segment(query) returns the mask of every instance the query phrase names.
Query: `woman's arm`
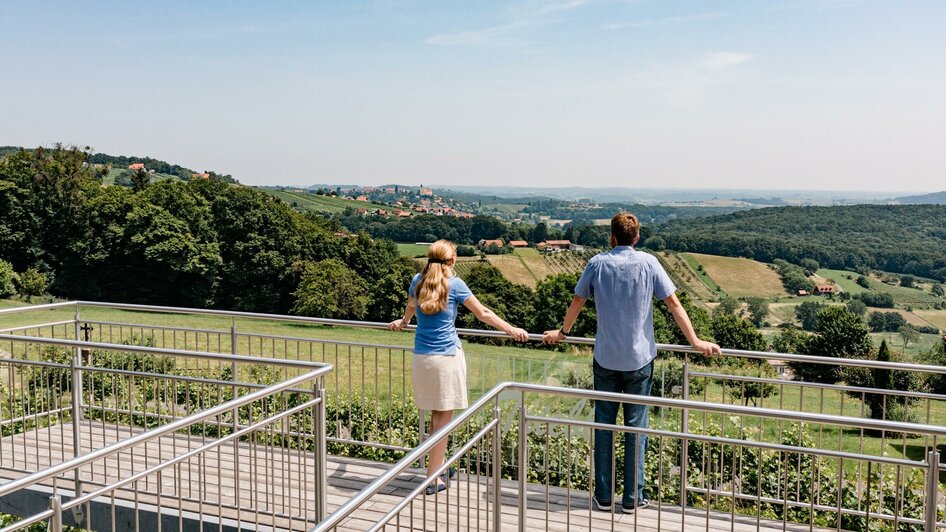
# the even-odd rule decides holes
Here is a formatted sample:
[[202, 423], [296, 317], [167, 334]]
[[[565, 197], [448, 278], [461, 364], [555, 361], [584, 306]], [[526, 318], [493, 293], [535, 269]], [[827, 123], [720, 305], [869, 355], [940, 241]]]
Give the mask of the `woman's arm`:
[[518, 341], [524, 341], [528, 340], [528, 332], [523, 329], [512, 326], [502, 319], [488, 308], [480, 303], [475, 296], [471, 296], [464, 302], [464, 306], [472, 312], [478, 320], [490, 326], [507, 334]]
[[416, 303], [413, 297], [409, 297], [408, 302], [404, 311], [404, 315], [401, 319], [390, 322], [388, 326], [388, 330], [399, 331], [397, 332], [403, 331], [405, 327], [409, 324], [416, 311]]

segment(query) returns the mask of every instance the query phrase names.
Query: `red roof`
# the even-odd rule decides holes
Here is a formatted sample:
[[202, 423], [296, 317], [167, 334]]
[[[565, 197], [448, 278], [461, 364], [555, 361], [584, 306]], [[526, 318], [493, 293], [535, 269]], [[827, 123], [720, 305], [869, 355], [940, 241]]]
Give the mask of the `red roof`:
[[527, 247], [528, 245], [527, 241], [521, 240], [513, 240], [508, 243], [513, 247]]
[[133, 163], [128, 166], [128, 169], [133, 170], [144, 169], [144, 163]]
[[567, 246], [571, 244], [572, 243], [568, 240], [548, 240], [545, 242], [549, 245], [556, 246]]
[[495, 245], [501, 247], [505, 244], [504, 243], [502, 239], [495, 239], [493, 240], [483, 240], [481, 244], [485, 246]]

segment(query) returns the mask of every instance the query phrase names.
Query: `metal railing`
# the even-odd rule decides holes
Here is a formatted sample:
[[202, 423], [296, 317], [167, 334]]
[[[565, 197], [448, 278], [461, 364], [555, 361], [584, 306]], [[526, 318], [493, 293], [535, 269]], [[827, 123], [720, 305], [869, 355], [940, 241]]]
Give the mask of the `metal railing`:
[[[462, 526], [480, 530], [574, 528], [610, 530], [703, 530], [731, 524], [733, 528], [747, 524], [762, 529], [872, 530], [876, 529], [936, 531], [946, 526], [940, 519], [939, 475], [943, 470], [936, 447], [927, 448], [923, 460], [892, 458], [879, 453], [829, 451], [795, 442], [775, 443], [654, 428], [649, 429], [600, 424], [564, 415], [569, 409], [549, 408], [564, 399], [609, 401], [647, 406], [660, 410], [687, 410], [714, 415], [747, 416], [803, 425], [831, 425], [860, 430], [890, 430], [931, 437], [933, 442], [946, 438], [946, 427], [807, 413], [516, 383], [501, 383], [311, 530], [319, 532], [356, 528], [370, 531]], [[610, 467], [612, 479], [619, 475], [618, 461], [597, 465], [589, 455], [579, 452], [584, 443], [574, 437], [582, 432], [590, 436], [597, 430], [629, 434], [633, 446], [649, 437], [646, 486], [653, 496], [653, 509], [622, 517], [620, 511], [592, 512], [593, 471], [597, 467]], [[411, 469], [438, 441], [452, 437], [454, 450], [435, 474], [425, 478]], [[433, 497], [423, 496], [425, 486], [451, 467], [460, 471], [446, 491]], [[412, 472], [418, 487], [396, 496], [388, 495], [394, 483]], [[844, 467], [860, 464], [871, 472], [865, 482], [850, 482]], [[918, 484], [891, 488], [885, 482], [889, 476], [919, 479]], [[697, 485], [688, 484], [676, 458], [681, 452], [688, 457], [683, 469], [696, 475]], [[504, 422], [502, 405], [512, 400], [516, 423]], [[622, 445], [612, 438], [612, 457], [620, 455]], [[509, 438], [516, 443], [509, 449], [501, 444]], [[503, 505], [516, 507], [516, 511], [503, 513]], [[620, 482], [614, 481], [611, 491], [620, 492]]]
[[[655, 369], [655, 401], [679, 397], [683, 403], [651, 403], [652, 444], [648, 444], [648, 466], [675, 481], [662, 484], [655, 501], [673, 501], [682, 520], [696, 507], [717, 519], [727, 505], [733, 520], [748, 511], [742, 505], [755, 499], [759, 521], [782, 515], [786, 524], [805, 520], [801, 509], [806, 503], [812, 524], [824, 521], [824, 511], [840, 517], [833, 530], [855, 518], [902, 527], [921, 527], [922, 519], [910, 514], [917, 490], [915, 476], [931, 470], [926, 452], [937, 449], [937, 435], [921, 428], [946, 423], [946, 397], [939, 394], [885, 390], [836, 384], [820, 384], [740, 374], [741, 368], [696, 365], [689, 346], [659, 345], [657, 350], [677, 356], [660, 358]], [[82, 302], [45, 305], [44, 310], [74, 312], [73, 320], [44, 319], [43, 336], [67, 335], [110, 343], [146, 339], [156, 346], [200, 350], [244, 356], [332, 363], [337, 370], [325, 379], [328, 452], [393, 462], [405, 456], [419, 459], [424, 425], [410, 398], [409, 346], [376, 343], [328, 338], [321, 326], [382, 329], [386, 324], [241, 312]], [[543, 416], [524, 415], [532, 448], [540, 444], [535, 427], [541, 425], [557, 455], [548, 458], [570, 474], [549, 470], [547, 478], [532, 477], [530, 481], [548, 487], [548, 500], [571, 500], [573, 493], [588, 495], [593, 426], [590, 404], [594, 395], [563, 396], [553, 393], [547, 402], [558, 410]], [[500, 471], [499, 480], [519, 479], [520, 455], [516, 454], [519, 409], [505, 400], [497, 403], [504, 430], [490, 423], [491, 411], [470, 409], [475, 422], [450, 435], [463, 454], [453, 457], [476, 475], [464, 477], [465, 491], [455, 490], [481, 506], [486, 499], [476, 497], [479, 483], [495, 482], [494, 467]], [[590, 358], [553, 352], [540, 355], [467, 349], [471, 398], [486, 397], [497, 382], [515, 381], [544, 386], [591, 387]], [[725, 349], [723, 355], [750, 362], [771, 360], [898, 371], [917, 375], [946, 373], [946, 368], [928, 365], [843, 359]], [[824, 487], [833, 482], [845, 498], [839, 511], [824, 492], [804, 483], [802, 469]], [[413, 494], [401, 501], [402, 507], [427, 516], [415, 503], [434, 504]], [[748, 491], [744, 461], [756, 467], [756, 495]], [[496, 331], [460, 330], [461, 336], [503, 337]], [[813, 421], [820, 415], [857, 421], [852, 424]], [[463, 502], [463, 518], [486, 518]], [[814, 499], [800, 502], [789, 494], [811, 490]], [[568, 338], [567, 343], [590, 346], [594, 339]], [[804, 422], [790, 421], [795, 414], [816, 416]], [[156, 318], [160, 315], [193, 315], [189, 318]], [[833, 480], [824, 479], [823, 470], [832, 470]], [[28, 312], [32, 309], [7, 309], [1, 312]], [[886, 495], [878, 502], [878, 489]]]
[[[160, 348], [146, 345], [127, 345], [0, 334], [0, 344], [14, 346], [0, 362], [2, 380], [0, 399], [0, 470], [8, 482], [0, 485], [0, 500], [16, 494], [20, 514], [40, 497], [48, 497], [49, 506], [1, 530], [18, 530], [49, 519], [51, 529], [59, 531], [64, 522], [93, 529], [160, 529], [163, 523], [177, 527], [232, 523], [305, 530], [326, 515], [325, 380], [332, 366], [319, 363]], [[174, 508], [173, 519], [161, 509]]]

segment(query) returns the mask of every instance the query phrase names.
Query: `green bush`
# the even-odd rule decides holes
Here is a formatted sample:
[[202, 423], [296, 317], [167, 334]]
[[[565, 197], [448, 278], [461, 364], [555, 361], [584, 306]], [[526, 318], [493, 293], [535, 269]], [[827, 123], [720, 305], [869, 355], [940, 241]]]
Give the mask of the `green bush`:
[[0, 298], [7, 298], [16, 294], [16, 288], [19, 281], [18, 276], [15, 272], [12, 265], [7, 261], [0, 259]]

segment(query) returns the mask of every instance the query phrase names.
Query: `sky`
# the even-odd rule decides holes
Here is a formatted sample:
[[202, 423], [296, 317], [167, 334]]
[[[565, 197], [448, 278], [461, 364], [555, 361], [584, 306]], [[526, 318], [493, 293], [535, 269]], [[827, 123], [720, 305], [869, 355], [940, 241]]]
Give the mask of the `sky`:
[[151, 156], [196, 169], [228, 173], [246, 184], [308, 185], [314, 183], [644, 187], [932, 191], [946, 188], [946, 1], [795, 0], [775, 1], [597, 0], [253, 2], [0, 1], [0, 145], [36, 146], [64, 142], [112, 154]]

